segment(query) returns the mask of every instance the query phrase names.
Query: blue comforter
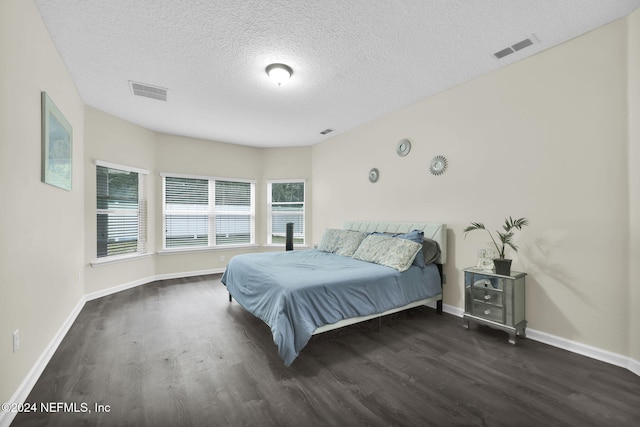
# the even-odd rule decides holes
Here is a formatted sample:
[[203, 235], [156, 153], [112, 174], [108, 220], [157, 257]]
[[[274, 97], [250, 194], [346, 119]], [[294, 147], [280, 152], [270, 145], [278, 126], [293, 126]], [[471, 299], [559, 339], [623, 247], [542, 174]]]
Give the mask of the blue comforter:
[[290, 365], [309, 340], [316, 328], [348, 318], [376, 314], [420, 300], [434, 296], [441, 293], [440, 277], [436, 266], [432, 264], [422, 268], [414, 266], [402, 273], [392, 268], [316, 250], [295, 251], [239, 255], [232, 258], [221, 280], [233, 298], [248, 311], [269, 325], [278, 351], [286, 366]]

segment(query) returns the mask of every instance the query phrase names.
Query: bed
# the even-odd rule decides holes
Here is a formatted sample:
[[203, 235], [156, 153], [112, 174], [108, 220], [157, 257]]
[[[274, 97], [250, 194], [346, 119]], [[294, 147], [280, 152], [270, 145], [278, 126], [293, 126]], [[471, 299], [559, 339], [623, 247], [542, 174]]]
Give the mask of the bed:
[[280, 356], [286, 366], [290, 366], [313, 335], [359, 322], [426, 304], [435, 304], [438, 311], [442, 311], [442, 266], [446, 261], [446, 225], [438, 223], [406, 223], [359, 221], [347, 221], [342, 229], [327, 229], [316, 249], [238, 255], [232, 258], [221, 279], [228, 291], [230, 302], [234, 299], [245, 309], [269, 325]]

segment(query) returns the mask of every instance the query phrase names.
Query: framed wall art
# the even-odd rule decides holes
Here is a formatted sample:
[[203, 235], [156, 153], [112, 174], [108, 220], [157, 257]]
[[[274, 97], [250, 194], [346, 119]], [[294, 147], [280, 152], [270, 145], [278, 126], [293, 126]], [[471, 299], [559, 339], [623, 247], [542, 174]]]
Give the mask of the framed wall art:
[[66, 190], [71, 191], [72, 187], [72, 127], [54, 103], [49, 97], [46, 92], [41, 92], [42, 115], [41, 119], [42, 135], [42, 181], [46, 183]]

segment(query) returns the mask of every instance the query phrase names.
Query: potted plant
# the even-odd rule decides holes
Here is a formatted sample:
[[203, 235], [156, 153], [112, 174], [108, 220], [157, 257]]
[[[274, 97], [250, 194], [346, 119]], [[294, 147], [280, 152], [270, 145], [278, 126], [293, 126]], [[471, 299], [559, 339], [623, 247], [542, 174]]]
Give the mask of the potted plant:
[[494, 259], [496, 274], [506, 275], [510, 275], [511, 261], [513, 260], [505, 258], [505, 250], [508, 245], [515, 253], [519, 248], [513, 243], [514, 229], [520, 230], [524, 227], [529, 225], [528, 219], [523, 218], [514, 219], [510, 216], [504, 220], [503, 231], [497, 230], [498, 242], [494, 237], [490, 231], [485, 227], [483, 223], [473, 222], [469, 226], [464, 229], [465, 237], [468, 232], [481, 229], [487, 231], [498, 253], [498, 258]]

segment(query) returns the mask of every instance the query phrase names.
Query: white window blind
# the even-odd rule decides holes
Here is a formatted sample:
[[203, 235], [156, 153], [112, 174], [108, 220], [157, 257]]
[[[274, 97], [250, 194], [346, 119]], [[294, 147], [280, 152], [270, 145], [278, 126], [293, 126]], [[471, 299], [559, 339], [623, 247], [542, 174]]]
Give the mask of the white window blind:
[[144, 181], [145, 171], [105, 164], [97, 164], [96, 168], [97, 220], [97, 258], [103, 258], [113, 256], [140, 253], [146, 253], [147, 226], [146, 200], [144, 196]]
[[216, 238], [216, 244], [220, 245], [229, 244], [248, 244], [253, 242], [253, 223], [254, 219], [253, 192], [254, 185], [247, 182], [237, 182], [216, 180], [215, 185]]
[[274, 181], [268, 182], [268, 235], [267, 239], [269, 244], [285, 244], [286, 236], [286, 223], [293, 223], [293, 244], [305, 244], [305, 182], [302, 180], [295, 181]]
[[209, 205], [208, 180], [174, 177], [165, 177], [165, 248], [171, 248], [193, 246], [209, 246], [209, 218], [210, 214]]
[[210, 178], [171, 176], [167, 174], [164, 178], [164, 249], [195, 247], [210, 247], [227, 245], [250, 244], [255, 243], [255, 183], [248, 181], [238, 181]]

